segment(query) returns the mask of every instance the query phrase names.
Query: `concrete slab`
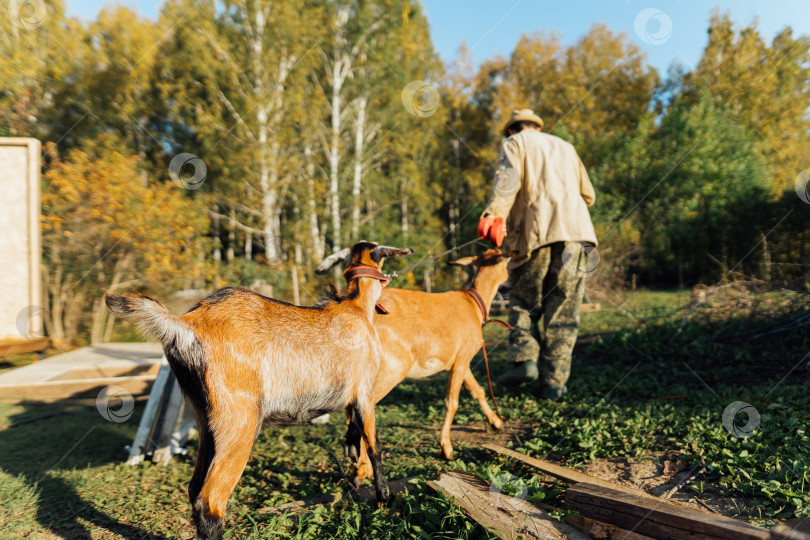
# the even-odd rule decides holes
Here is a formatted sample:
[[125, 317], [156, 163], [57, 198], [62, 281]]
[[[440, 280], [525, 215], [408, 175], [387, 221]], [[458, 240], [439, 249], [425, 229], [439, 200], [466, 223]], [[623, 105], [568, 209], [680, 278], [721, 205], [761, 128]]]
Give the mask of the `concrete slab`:
[[146, 393], [159, 372], [163, 350], [159, 344], [145, 343], [110, 343], [90, 346], [54, 356], [30, 365], [0, 374], [0, 399], [23, 399], [39, 401], [54, 401], [67, 398], [93, 396], [106, 386], [114, 385], [122, 387], [132, 394]]

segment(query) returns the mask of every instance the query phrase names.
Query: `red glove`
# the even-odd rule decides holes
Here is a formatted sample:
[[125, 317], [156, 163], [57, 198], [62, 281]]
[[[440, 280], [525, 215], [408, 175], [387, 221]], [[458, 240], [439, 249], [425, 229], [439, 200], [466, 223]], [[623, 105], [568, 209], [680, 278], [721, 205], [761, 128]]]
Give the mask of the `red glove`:
[[491, 244], [497, 247], [501, 246], [503, 239], [506, 235], [506, 230], [504, 218], [499, 217], [487, 216], [479, 219], [478, 230], [478, 236], [483, 239], [490, 241]]

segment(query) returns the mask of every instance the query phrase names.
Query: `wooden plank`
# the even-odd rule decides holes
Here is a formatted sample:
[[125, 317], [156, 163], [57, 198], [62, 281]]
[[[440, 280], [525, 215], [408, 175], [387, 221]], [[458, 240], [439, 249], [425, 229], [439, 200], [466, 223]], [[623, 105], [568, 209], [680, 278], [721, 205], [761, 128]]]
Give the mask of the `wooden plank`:
[[496, 489], [491, 489], [489, 485], [471, 474], [459, 471], [442, 474], [438, 480], [427, 482], [428, 486], [454, 500], [455, 504], [461, 507], [468, 516], [503, 539], [524, 538], [550, 540], [567, 539], [578, 540], [585, 540], [589, 538], [572, 527], [552, 518], [545, 512], [523, 499], [505, 495]]
[[773, 540], [810, 540], [810, 518], [796, 518], [779, 525], [772, 529], [770, 539]]
[[650, 540], [650, 537], [642, 535], [622, 529], [614, 525], [595, 520], [576, 514], [565, 516], [565, 523], [577, 529], [595, 540]]
[[583, 313], [588, 313], [597, 312], [601, 311], [601, 304], [597, 303], [592, 303], [594, 304], [582, 304], [580, 308], [580, 312]]
[[18, 354], [41, 351], [47, 348], [50, 344], [50, 339], [46, 337], [39, 338], [12, 340], [0, 340], [0, 357], [2, 357], [13, 354]]
[[133, 395], [144, 394], [155, 379], [156, 375], [144, 375], [140, 376], [131, 376], [65, 381], [51, 381], [28, 385], [9, 385], [0, 387], [0, 398], [5, 399], [28, 400], [48, 403], [68, 399], [82, 397], [95, 397], [105, 386], [120, 386]]
[[771, 536], [769, 531], [731, 518], [707, 513], [694, 509], [676, 505], [662, 499], [653, 499], [593, 484], [577, 484], [567, 490], [565, 502], [566, 508], [577, 511], [585, 517], [609, 523], [636, 533], [659, 539], [674, 540], [692, 540], [696, 538], [736, 540], [766, 540]]
[[[371, 499], [375, 497], [374, 486], [365, 486], [353, 491], [325, 495], [308, 499], [295, 501], [275, 507], [264, 507], [257, 510], [257, 513], [262, 514], [299, 513], [310, 507], [325, 504], [333, 504], [341, 500], [348, 495], [355, 499], [361, 501]], [[410, 482], [419, 477], [409, 477], [401, 479], [395, 480], [389, 483], [389, 490], [392, 497], [405, 491]]]
[[570, 469], [555, 464], [547, 461], [531, 457], [526, 455], [506, 448], [502, 446], [490, 443], [484, 443], [482, 447], [504, 456], [512, 458], [541, 471], [549, 476], [575, 484], [578, 483], [586, 483], [605, 487], [633, 494], [640, 497], [655, 498], [655, 497], [643, 491], [627, 487]]
[[[605, 480], [543, 460], [531, 457], [495, 444], [485, 443], [483, 447], [504, 456], [512, 458], [532, 467], [550, 476], [573, 484], [582, 483], [597, 485], [647, 498], [655, 499], [659, 498], [643, 491]], [[692, 507], [676, 501], [670, 501], [674, 505], [688, 508]], [[697, 511], [709, 514], [715, 514], [714, 512], [698, 508]]]

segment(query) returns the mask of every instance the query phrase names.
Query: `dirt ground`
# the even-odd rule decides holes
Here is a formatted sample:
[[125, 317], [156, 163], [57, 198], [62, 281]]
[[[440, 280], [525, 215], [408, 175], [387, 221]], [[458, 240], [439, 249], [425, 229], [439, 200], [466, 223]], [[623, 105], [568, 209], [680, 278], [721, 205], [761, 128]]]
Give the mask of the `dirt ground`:
[[[487, 422], [479, 422], [472, 426], [458, 426], [454, 425], [451, 430], [451, 440], [454, 444], [458, 442], [463, 442], [471, 446], [479, 446], [484, 443], [490, 443], [504, 445], [510, 441], [522, 438], [527, 434], [531, 432], [530, 428], [523, 426], [516, 422], [506, 422], [501, 430], [494, 429]], [[439, 431], [437, 429], [436, 433], [438, 438]]]
[[[686, 462], [676, 453], [667, 453], [661, 452], [637, 458], [621, 458], [599, 459], [589, 464], [583, 472], [607, 481], [642, 490], [659, 497], [664, 497], [668, 494], [670, 499], [693, 507], [727, 516], [737, 516], [748, 502], [744, 499], [725, 496], [714, 493], [714, 486], [704, 481], [702, 493], [696, 493], [691, 486], [699, 486], [701, 481], [700, 466], [688, 468]], [[669, 493], [680, 484], [675, 493]]]

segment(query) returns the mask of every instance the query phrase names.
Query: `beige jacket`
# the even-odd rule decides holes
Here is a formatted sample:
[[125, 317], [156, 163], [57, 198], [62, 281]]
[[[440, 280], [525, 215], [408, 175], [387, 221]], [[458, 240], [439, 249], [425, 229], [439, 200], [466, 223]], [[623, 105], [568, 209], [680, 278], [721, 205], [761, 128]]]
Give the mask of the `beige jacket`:
[[508, 138], [503, 144], [496, 170], [492, 198], [481, 216], [506, 217], [507, 235], [504, 240], [503, 250], [518, 250], [518, 256], [511, 258], [510, 269], [519, 266], [527, 261], [532, 251], [550, 243], [564, 241], [582, 241], [597, 244], [596, 236], [587, 207], [594, 205], [595, 193], [585, 168], [573, 146], [560, 138], [533, 129], [526, 129]]

